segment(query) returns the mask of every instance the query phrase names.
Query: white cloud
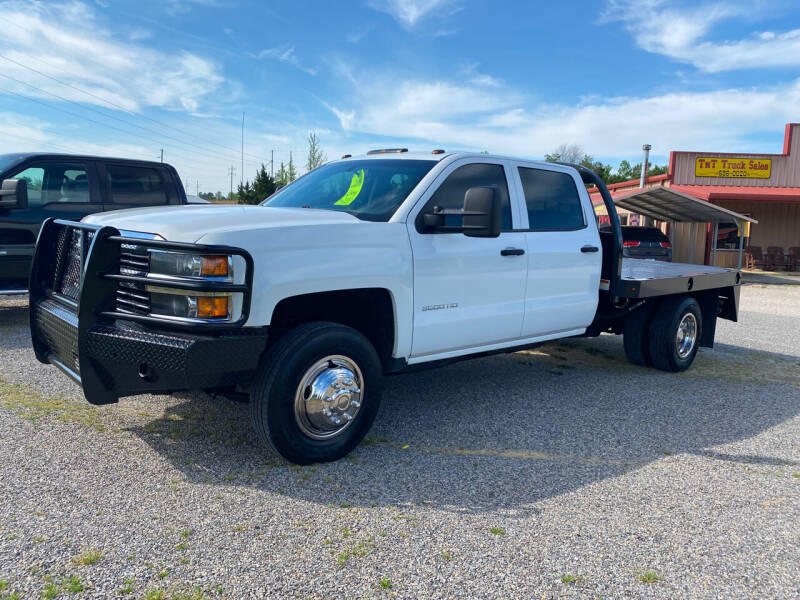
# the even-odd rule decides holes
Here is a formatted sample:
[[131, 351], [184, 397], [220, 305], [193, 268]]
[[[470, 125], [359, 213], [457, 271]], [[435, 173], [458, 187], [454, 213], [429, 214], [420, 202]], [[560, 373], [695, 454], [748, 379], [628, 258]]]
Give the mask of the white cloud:
[[15, 113], [0, 113], [0, 154], [31, 151], [64, 152], [78, 154], [88, 154], [137, 158], [152, 160], [151, 152], [146, 148], [135, 144], [114, 142], [110, 143], [93, 142], [70, 135], [64, 129], [45, 120]]
[[424, 19], [437, 16], [441, 17], [451, 15], [461, 9], [454, 0], [369, 0], [368, 5], [372, 8], [390, 15], [405, 27], [412, 27]]
[[[4, 25], [0, 30], [0, 52], [14, 62], [2, 60], [1, 73], [41, 88], [42, 92], [20, 83], [0, 78], [2, 85], [26, 96], [38, 96], [53, 101], [49, 91], [70, 100], [107, 106], [106, 101], [122, 106], [128, 110], [137, 111], [146, 106], [194, 111], [199, 108], [205, 96], [218, 88], [224, 79], [215, 63], [188, 52], [165, 53], [150, 49], [133, 41], [122, 41], [111, 34], [99, 23], [92, 7], [77, 1], [55, 4], [9, 2], [0, 2]], [[37, 74], [20, 65], [27, 66], [92, 93], [93, 97]]]
[[711, 92], [684, 92], [643, 97], [590, 98], [577, 105], [536, 105], [506, 86], [490, 88], [469, 83], [408, 80], [394, 84], [390, 81], [368, 78], [370, 86], [350, 86], [352, 105], [328, 106], [346, 132], [404, 139], [409, 145], [477, 149], [527, 156], [541, 156], [563, 143], [577, 143], [596, 156], [622, 158], [637, 154], [643, 142], [652, 143], [655, 151], [663, 153], [677, 149], [746, 150], [748, 136], [755, 133], [779, 131], [800, 112], [800, 81], [761, 89], [730, 89]]
[[603, 20], [622, 22], [640, 47], [645, 50], [691, 64], [701, 70], [710, 73], [755, 68], [800, 66], [800, 28], [780, 33], [770, 31], [753, 33], [744, 39], [715, 41], [705, 39], [716, 24], [728, 19], [752, 17], [752, 5], [739, 2], [693, 4], [689, 6], [676, 6], [673, 1], [661, 0], [610, 0]]
[[269, 58], [275, 59], [288, 64], [310, 75], [316, 75], [318, 71], [314, 68], [308, 67], [303, 64], [295, 52], [295, 46], [284, 45], [279, 47], [265, 49], [253, 56], [258, 59]]

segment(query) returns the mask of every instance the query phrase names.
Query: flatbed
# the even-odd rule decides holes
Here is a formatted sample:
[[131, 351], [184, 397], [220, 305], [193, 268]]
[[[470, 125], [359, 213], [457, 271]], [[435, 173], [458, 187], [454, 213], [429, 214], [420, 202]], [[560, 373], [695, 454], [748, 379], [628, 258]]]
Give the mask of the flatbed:
[[711, 266], [668, 262], [645, 259], [622, 258], [620, 286], [617, 290], [618, 296], [635, 299], [682, 293], [689, 291], [699, 291], [729, 287], [739, 285], [741, 278], [740, 272], [734, 270]]

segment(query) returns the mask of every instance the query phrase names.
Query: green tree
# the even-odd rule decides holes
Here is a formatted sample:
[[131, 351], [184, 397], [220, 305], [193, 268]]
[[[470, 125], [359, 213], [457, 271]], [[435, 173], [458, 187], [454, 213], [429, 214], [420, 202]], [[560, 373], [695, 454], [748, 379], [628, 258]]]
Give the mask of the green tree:
[[275, 179], [278, 185], [284, 186], [288, 184], [290, 180], [289, 179], [289, 175], [285, 165], [282, 161], [277, 173]]
[[565, 162], [578, 164], [595, 172], [607, 183], [611, 176], [612, 166], [595, 160], [591, 155], [584, 153], [580, 146], [563, 144], [552, 153], [544, 155], [547, 162]]
[[264, 164], [262, 163], [256, 174], [252, 184], [248, 181], [244, 186], [240, 185], [238, 191], [238, 204], [258, 204], [271, 195], [276, 190], [277, 184], [276, 180], [268, 173]]
[[580, 163], [581, 159], [589, 155], [585, 154], [580, 146], [573, 144], [562, 144], [555, 149], [553, 153], [544, 155], [547, 162], [560, 162]]
[[308, 139], [308, 157], [305, 170], [310, 171], [327, 162], [327, 156], [321, 149], [319, 139], [315, 132], [310, 132]]
[[[638, 163], [632, 166], [628, 161], [624, 160], [620, 163], [615, 173], [610, 176], [606, 183], [614, 183], [640, 179], [641, 174], [642, 164]], [[648, 165], [648, 177], [663, 174], [667, 172], [668, 165]]]

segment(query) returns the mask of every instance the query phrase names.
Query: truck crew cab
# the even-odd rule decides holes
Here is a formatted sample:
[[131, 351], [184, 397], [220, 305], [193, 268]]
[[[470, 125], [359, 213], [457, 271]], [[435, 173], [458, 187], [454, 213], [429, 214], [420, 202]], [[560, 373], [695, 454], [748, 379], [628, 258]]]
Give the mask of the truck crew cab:
[[[717, 316], [736, 321], [740, 273], [713, 267], [623, 259], [619, 221], [610, 195], [598, 176], [582, 167], [468, 153], [409, 153], [403, 149], [378, 151], [325, 164], [274, 194], [260, 206], [164, 207], [88, 216], [81, 224], [49, 219], [40, 233], [31, 278], [31, 331], [37, 359], [55, 365], [81, 385], [88, 402], [105, 405], [129, 395], [199, 389], [215, 392], [249, 391], [254, 431], [291, 462], [306, 463], [335, 460], [349, 453], [364, 437], [376, 415], [385, 375], [471, 356], [529, 348], [553, 339], [604, 333], [624, 334], [625, 351], [631, 362], [676, 372], [690, 367], [699, 346], [712, 347]], [[598, 186], [611, 219], [611, 231], [599, 232], [586, 184]]]
[[163, 163], [65, 154], [38, 154], [0, 154], [0, 294], [23, 293], [27, 291], [30, 267], [36, 239], [43, 221], [50, 217], [77, 221], [90, 214], [133, 207], [186, 204], [186, 196], [178, 174], [172, 166]]

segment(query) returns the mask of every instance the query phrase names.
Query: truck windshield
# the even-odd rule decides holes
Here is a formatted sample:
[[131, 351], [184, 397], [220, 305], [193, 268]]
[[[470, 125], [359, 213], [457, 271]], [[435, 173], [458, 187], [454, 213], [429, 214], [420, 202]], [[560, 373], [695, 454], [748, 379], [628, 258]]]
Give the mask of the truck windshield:
[[0, 174], [5, 172], [25, 158], [25, 155], [15, 154], [4, 154], [0, 156]]
[[347, 212], [362, 220], [373, 221], [388, 221], [408, 195], [437, 162], [431, 160], [393, 159], [374, 159], [331, 163], [320, 167], [287, 186], [264, 202], [263, 206], [325, 209]]

